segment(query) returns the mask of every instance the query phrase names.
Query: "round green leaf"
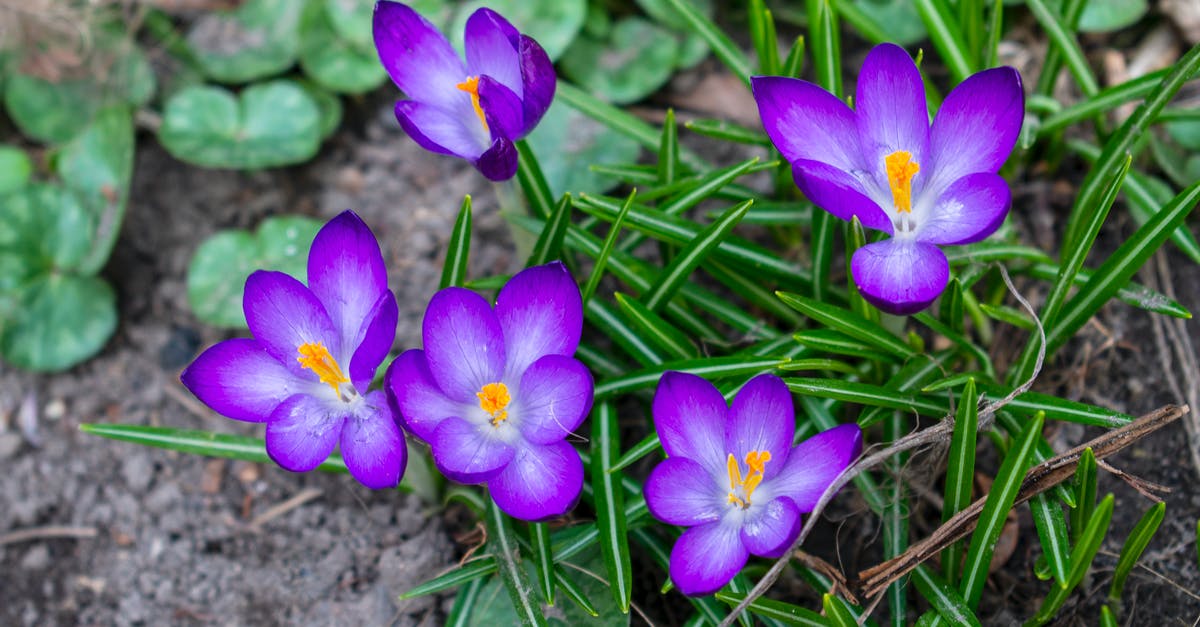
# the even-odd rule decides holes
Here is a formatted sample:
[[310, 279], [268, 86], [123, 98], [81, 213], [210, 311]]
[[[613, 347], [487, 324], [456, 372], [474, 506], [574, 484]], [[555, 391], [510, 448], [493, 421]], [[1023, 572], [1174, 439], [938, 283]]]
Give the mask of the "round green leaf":
[[255, 235], [243, 230], [230, 230], [219, 232], [204, 242], [197, 250], [190, 263], [187, 279], [188, 298], [193, 311], [199, 319], [217, 326], [241, 328], [246, 327], [242, 306], [243, 289], [246, 278], [255, 270], [266, 269], [285, 272], [303, 281], [306, 277], [307, 254], [313, 239], [323, 224], [319, 221], [299, 216], [279, 216], [264, 220]]
[[903, 46], [912, 45], [926, 38], [927, 32], [920, 16], [911, 0], [855, 0], [854, 3], [860, 10], [874, 18], [878, 24], [886, 25], [888, 35], [891, 41]]
[[1178, 120], [1165, 123], [1165, 127], [1169, 135], [1182, 146], [1191, 150], [1200, 150], [1200, 120]]
[[312, 157], [317, 151], [321, 138], [321, 113], [318, 106], [302, 87], [291, 81], [280, 80], [248, 87], [237, 97], [226, 90], [215, 87], [188, 87], [175, 94], [166, 104], [159, 139], [166, 149], [177, 158], [202, 166], [232, 168], [261, 168], [302, 162]]
[[59, 156], [56, 167], [64, 185], [75, 192], [91, 215], [91, 223], [95, 225], [94, 244], [91, 254], [80, 263], [79, 271], [83, 274], [93, 274], [99, 271], [106, 262], [120, 229], [127, 203], [133, 164], [134, 138], [132, 114], [126, 105], [106, 107], [97, 113], [88, 127], [65, 146]]
[[456, 14], [451, 30], [451, 40], [457, 50], [463, 50], [463, 34], [467, 18], [478, 9], [486, 6], [504, 16], [523, 34], [535, 39], [542, 47], [552, 61], [556, 61], [571, 44], [582, 27], [588, 10], [586, 0], [478, 0], [462, 5]]
[[75, 270], [91, 249], [93, 229], [91, 216], [70, 191], [60, 186], [47, 184], [31, 184], [0, 199], [0, 252], [9, 257], [5, 264], [5, 271], [0, 278], [0, 291], [11, 290], [38, 274]]
[[593, 164], [635, 163], [640, 153], [640, 146], [635, 140], [610, 131], [604, 125], [577, 111], [559, 100], [555, 100], [535, 130], [528, 136], [527, 141], [537, 157], [545, 178], [556, 198], [567, 192], [603, 193], [619, 183], [616, 179], [594, 172], [589, 168]]
[[1091, 33], [1099, 33], [1115, 31], [1134, 24], [1148, 12], [1148, 3], [1144, 0], [1089, 0], [1085, 5], [1079, 21], [1079, 30]]
[[212, 79], [228, 83], [242, 83], [279, 74], [292, 65], [297, 54], [297, 28], [303, 3], [295, 0], [249, 0], [234, 11], [205, 14], [194, 23], [187, 35], [187, 42], [205, 73]]
[[25, 75], [13, 75], [7, 82], [5, 92], [5, 106], [10, 116], [24, 134], [39, 141], [50, 143], [65, 142], [82, 130], [87, 124], [95, 108], [90, 81], [81, 80], [68, 80], [56, 83]]
[[0, 145], [0, 194], [6, 194], [23, 188], [29, 181], [32, 171], [32, 163], [23, 150], [10, 145]]
[[[385, 78], [386, 74], [368, 34], [367, 43], [360, 43], [354, 40], [342, 38], [334, 28], [321, 5], [309, 3], [301, 22], [300, 33], [301, 40], [300, 63], [305, 72], [317, 82], [330, 90], [349, 93], [361, 93], [378, 86]], [[335, 2], [348, 0], [329, 0]]]
[[39, 371], [57, 371], [66, 369], [96, 354], [113, 334], [117, 323], [115, 296], [110, 286], [100, 278], [50, 273], [43, 275], [26, 285], [15, 295], [11, 318], [5, 319], [0, 337], [0, 355], [5, 361], [22, 368]]
[[679, 55], [679, 42], [670, 32], [639, 18], [624, 18], [611, 30], [611, 39], [606, 43], [583, 37], [578, 38], [559, 63], [564, 73], [602, 99], [617, 104], [625, 104], [639, 100], [654, 92], [669, 80]]
[[343, 117], [343, 105], [341, 99], [336, 95], [309, 80], [300, 80], [299, 84], [313, 100], [317, 104], [320, 114], [320, 127], [322, 140], [333, 134], [340, 125]]
[[[666, 0], [636, 0], [636, 2], [643, 11], [657, 22], [676, 31], [684, 33], [693, 31], [692, 25]], [[713, 16], [713, 0], [688, 0], [703, 16], [709, 17]]]
[[[373, 51], [373, 16], [375, 0], [323, 0], [323, 12], [339, 38]], [[413, 6], [414, 10], [421, 10], [417, 7]]]

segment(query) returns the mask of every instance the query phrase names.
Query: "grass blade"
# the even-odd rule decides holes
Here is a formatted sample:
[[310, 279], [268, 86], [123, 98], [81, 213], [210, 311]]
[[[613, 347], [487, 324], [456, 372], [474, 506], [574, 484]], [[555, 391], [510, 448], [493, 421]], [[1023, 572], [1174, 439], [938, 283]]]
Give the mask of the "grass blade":
[[915, 0], [914, 4], [939, 55], [950, 71], [955, 83], [964, 81], [973, 71], [970, 61], [971, 56], [968, 52], [961, 32], [951, 13], [945, 0]]
[[399, 600], [407, 600], [431, 594], [435, 594], [479, 580], [483, 580], [497, 571], [498, 566], [496, 560], [491, 556], [486, 556], [469, 562], [432, 578], [399, 595]]
[[612, 222], [598, 253], [594, 258], [593, 268], [582, 292], [582, 299], [585, 304], [590, 300], [602, 278], [627, 214], [637, 194], [637, 190], [633, 188], [620, 210]]
[[667, 359], [678, 360], [700, 357], [699, 351], [686, 335], [656, 313], [638, 301], [620, 293], [616, 293], [615, 298], [622, 312], [636, 330], [640, 330], [643, 337], [651, 341], [666, 354]]
[[[978, 398], [974, 378], [969, 378], [959, 399], [949, 453], [942, 516], [943, 523], [970, 504], [974, 478], [978, 420]], [[963, 542], [956, 542], [947, 547], [942, 559], [943, 571], [948, 581], [957, 581], [963, 552]]]
[[1159, 502], [1150, 508], [1142, 517], [1130, 533], [1122, 547], [1114, 573], [1108, 596], [1111, 602], [1116, 603], [1120, 601], [1126, 579], [1134, 566], [1152, 539], [1164, 519], [1166, 506], [1165, 502]]
[[451, 286], [462, 286], [466, 279], [468, 268], [468, 262], [471, 234], [472, 219], [471, 196], [465, 195], [450, 238], [444, 263], [439, 288], [443, 289]]
[[[807, 627], [828, 627], [829, 622], [819, 614], [805, 608], [784, 602], [759, 597], [748, 606], [748, 611], [763, 618], [772, 619], [787, 625], [795, 625]], [[737, 606], [745, 597], [745, 593], [735, 592], [722, 590], [715, 593], [715, 599], [727, 604], [732, 608]]]
[[[603, 124], [612, 130], [636, 141], [648, 150], [655, 151], [659, 146], [661, 133], [653, 127], [632, 114], [596, 98], [582, 89], [563, 80], [559, 80], [556, 89], [556, 97], [561, 98], [563, 102], [580, 112]], [[680, 160], [691, 167], [698, 168], [707, 166], [706, 162], [686, 147], [680, 146]]]
[[672, 370], [694, 374], [711, 380], [754, 375], [772, 371], [788, 363], [790, 358], [768, 357], [757, 357], [737, 355], [725, 357], [712, 357], [663, 363], [643, 369], [629, 372], [619, 377], [602, 381], [594, 388], [597, 401], [614, 395], [625, 394], [655, 386], [665, 371]]
[[823, 325], [878, 349], [901, 358], [908, 358], [918, 353], [916, 350], [877, 324], [865, 319], [853, 312], [822, 302], [799, 295], [785, 292], [776, 292], [777, 296], [785, 303], [802, 314]]
[[657, 182], [661, 185], [671, 184], [676, 180], [679, 168], [679, 148], [677, 128], [674, 110], [668, 107], [663, 126], [658, 153], [657, 174]]
[[841, 97], [842, 89], [840, 42], [837, 17], [832, 2], [828, 0], [807, 0], [806, 4], [809, 27], [809, 43], [811, 47], [817, 84], [836, 96]]
[[912, 579], [921, 595], [933, 606], [941, 617], [951, 625], [969, 625], [973, 627], [981, 627], [980, 621], [958, 592], [939, 577], [931, 569], [924, 565], [919, 565], [913, 570]]
[[570, 194], [564, 194], [550, 215], [549, 221], [537, 240], [533, 250], [527, 262], [527, 267], [545, 264], [562, 257], [562, 249], [564, 237], [570, 222], [572, 202]]
[[1085, 96], [1090, 97], [1095, 96], [1099, 91], [1099, 86], [1095, 77], [1088, 66], [1082, 51], [1073, 35], [1064, 26], [1057, 15], [1048, 7], [1044, 0], [1026, 0], [1026, 4], [1046, 32], [1056, 49], [1060, 52], [1077, 84]]
[[689, 120], [684, 125], [687, 129], [697, 134], [730, 142], [756, 146], [768, 147], [772, 145], [770, 140], [764, 133], [735, 124], [726, 120], [710, 119]]
[[1104, 539], [1111, 521], [1114, 499], [1111, 493], [1099, 504], [1072, 551], [1070, 557], [1071, 569], [1066, 586], [1052, 585], [1039, 610], [1026, 624], [1033, 626], [1043, 625], [1053, 619], [1073, 589], [1081, 583]]
[[754, 201], [748, 200], [731, 208], [717, 220], [696, 235], [675, 257], [663, 271], [657, 283], [642, 297], [642, 301], [650, 311], [658, 311], [674, 296], [691, 273], [706, 257], [720, 246], [730, 232], [740, 221]]
[[667, 4], [671, 5], [680, 17], [687, 21], [692, 30], [708, 43], [714, 53], [729, 69], [736, 76], [749, 86], [749, 78], [752, 73], [752, 68], [746, 57], [733, 41], [708, 18], [702, 14], [687, 0], [666, 0]]
[[[1063, 58], [1061, 49], [1057, 46], [1051, 46], [1047, 51], [1035, 90], [1035, 93], [1048, 96], [1052, 95], [1059, 71], [1062, 65]], [[1061, 24], [1062, 28], [1072, 35], [1076, 31], [1079, 19], [1086, 4], [1086, 0], [1068, 0], [1062, 4], [1062, 15]]]
[[461, 587], [456, 595], [454, 604], [446, 620], [445, 627], [469, 627], [474, 624], [471, 619], [471, 613], [477, 602], [479, 593], [486, 582], [486, 577], [476, 577]]
[[543, 522], [529, 523], [530, 540], [534, 553], [534, 560], [543, 598], [546, 605], [553, 606], [555, 599], [554, 563], [549, 530], [547, 524]]
[[547, 621], [539, 605], [531, 596], [533, 588], [527, 577], [526, 571], [521, 567], [518, 545], [509, 517], [502, 512], [494, 501], [489, 501], [486, 522], [488, 533], [488, 549], [490, 554], [497, 562], [500, 574], [521, 623], [526, 626], [545, 626]]
[[621, 316], [609, 305], [598, 299], [593, 298], [586, 303], [585, 310], [585, 319], [601, 333], [608, 337], [629, 356], [643, 365], [648, 366], [664, 363], [665, 359], [656, 347], [647, 342], [623, 320]]
[[516, 142], [518, 157], [517, 179], [534, 216], [544, 218], [550, 215], [553, 205], [552, 193], [541, 169], [536, 157], [526, 141], [521, 140]]
[[632, 571], [628, 543], [623, 490], [621, 486], [621, 475], [610, 471], [617, 459], [620, 448], [618, 427], [616, 413], [611, 404], [602, 401], [592, 416], [591, 484], [594, 492], [594, 506], [597, 516], [597, 527], [601, 530], [600, 546], [614, 600], [623, 613], [629, 613], [632, 590]]
[[1072, 510], [1071, 521], [1071, 541], [1077, 542], [1080, 534], [1091, 517], [1094, 511], [1097, 492], [1097, 464], [1093, 453], [1090, 448], [1084, 451], [1077, 466], [1074, 481], [1076, 507]]
[[566, 574], [565, 569], [561, 566], [555, 565], [553, 572], [555, 583], [567, 596], [582, 609], [590, 615], [594, 617], [599, 617], [599, 613], [577, 584]]
[[1051, 574], [1059, 585], [1065, 585], [1067, 581], [1069, 562], [1068, 548], [1069, 544], [1067, 529], [1061, 503], [1049, 494], [1043, 493], [1035, 496], [1029, 501], [1039, 539]]

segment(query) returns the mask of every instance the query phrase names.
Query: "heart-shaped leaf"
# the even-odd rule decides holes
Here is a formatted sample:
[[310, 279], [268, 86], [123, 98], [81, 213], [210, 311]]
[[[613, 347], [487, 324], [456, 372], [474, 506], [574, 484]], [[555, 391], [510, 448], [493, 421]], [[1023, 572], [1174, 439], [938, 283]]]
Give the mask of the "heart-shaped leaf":
[[242, 306], [243, 289], [246, 278], [255, 270], [264, 269], [283, 271], [303, 281], [306, 277], [307, 254], [313, 240], [322, 223], [310, 218], [298, 216], [281, 216], [265, 219], [254, 235], [245, 230], [226, 230], [213, 235], [198, 248], [191, 261], [187, 278], [188, 299], [193, 311], [198, 318], [216, 326], [242, 328], [246, 327]]
[[[359, 46], [368, 48], [373, 51], [373, 28], [372, 24], [375, 0], [326, 0], [318, 3], [338, 37]], [[422, 7], [414, 6], [409, 4], [420, 13]]]
[[616, 185], [618, 180], [590, 170], [592, 164], [622, 164], [635, 162], [640, 154], [640, 146], [635, 140], [608, 130], [605, 126], [556, 99], [539, 124], [526, 140], [538, 158], [543, 174], [556, 198], [565, 193], [602, 193]]
[[302, 80], [297, 82], [313, 100], [317, 104], [320, 115], [320, 131], [322, 139], [327, 138], [333, 134], [340, 125], [343, 117], [343, 105], [340, 98], [326, 89], [309, 80]]
[[75, 271], [91, 249], [92, 223], [90, 214], [79, 202], [74, 194], [61, 186], [39, 183], [29, 185], [0, 199], [0, 255], [4, 260], [0, 265], [0, 291], [13, 291], [40, 274], [56, 274]]
[[460, 7], [450, 29], [452, 42], [457, 50], [463, 50], [463, 34], [467, 18], [478, 9], [486, 6], [502, 15], [523, 34], [533, 38], [542, 46], [551, 60], [557, 60], [565, 52], [581, 29], [586, 18], [587, 8], [586, 0], [488, 0], [467, 3]]
[[10, 305], [0, 312], [0, 355], [7, 362], [26, 369], [38, 371], [57, 371], [66, 369], [92, 356], [102, 348], [116, 328], [117, 318], [114, 292], [106, 282], [99, 278], [65, 274], [50, 273], [41, 275], [4, 299]]
[[65, 186], [74, 191], [90, 214], [90, 220], [93, 245], [90, 254], [81, 261], [78, 270], [81, 274], [93, 274], [99, 271], [106, 262], [119, 232], [127, 204], [133, 164], [134, 136], [132, 117], [128, 108], [123, 105], [106, 107], [96, 114], [90, 125], [63, 148], [57, 161], [57, 170]]
[[886, 25], [889, 38], [898, 44], [905, 46], [916, 43], [926, 38], [927, 32], [920, 15], [917, 11], [913, 2], [909, 0], [855, 0], [854, 4], [863, 12], [871, 16], [879, 24]]
[[[304, 12], [300, 29], [301, 46], [300, 53], [300, 63], [305, 72], [321, 85], [334, 91], [350, 93], [361, 93], [378, 86], [387, 76], [371, 41], [370, 11], [366, 12], [368, 16], [365, 43], [362, 36], [351, 39], [342, 37], [335, 28], [323, 4], [310, 2]], [[349, 0], [330, 0], [340, 4], [349, 3]], [[354, 24], [343, 26], [343, 30], [349, 29]]]
[[0, 195], [9, 193], [22, 189], [28, 182], [32, 172], [32, 163], [24, 151], [11, 145], [0, 145]]
[[187, 42], [199, 64], [210, 78], [225, 83], [242, 83], [279, 74], [292, 65], [297, 55], [297, 28], [303, 3], [295, 0], [249, 0], [232, 12], [216, 12], [203, 15], [195, 21], [187, 35]]
[[674, 70], [680, 50], [680, 42], [672, 33], [639, 18], [632, 17], [620, 20], [610, 32], [610, 41], [602, 42], [585, 36], [577, 38], [560, 63], [563, 71], [577, 83], [586, 87], [601, 99], [618, 104], [625, 104], [639, 100], [655, 91], [668, 81]]
[[239, 168], [261, 168], [302, 162], [312, 157], [317, 151], [321, 138], [321, 115], [318, 106], [302, 87], [291, 81], [280, 80], [249, 87], [236, 96], [224, 89], [208, 86], [183, 88], [167, 102], [158, 139], [170, 153], [181, 160], [208, 167]]

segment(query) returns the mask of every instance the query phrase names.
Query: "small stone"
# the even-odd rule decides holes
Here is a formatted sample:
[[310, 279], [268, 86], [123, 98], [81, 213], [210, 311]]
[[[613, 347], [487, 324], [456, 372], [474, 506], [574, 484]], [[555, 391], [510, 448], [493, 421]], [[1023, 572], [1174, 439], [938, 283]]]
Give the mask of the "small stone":
[[50, 555], [47, 547], [43, 544], [37, 544], [28, 551], [21, 562], [21, 568], [28, 570], [43, 570], [49, 565], [50, 559]]
[[0, 433], [0, 460], [5, 460], [14, 457], [21, 447], [22, 443], [22, 439], [19, 434], [10, 432]]
[[125, 458], [121, 469], [122, 475], [126, 482], [133, 491], [138, 492], [142, 492], [147, 489], [153, 477], [153, 468], [148, 458], [143, 455], [135, 454]]
[[46, 406], [43, 413], [44, 417], [50, 420], [59, 420], [66, 414], [66, 404], [64, 400], [60, 398], [56, 398], [49, 402]]

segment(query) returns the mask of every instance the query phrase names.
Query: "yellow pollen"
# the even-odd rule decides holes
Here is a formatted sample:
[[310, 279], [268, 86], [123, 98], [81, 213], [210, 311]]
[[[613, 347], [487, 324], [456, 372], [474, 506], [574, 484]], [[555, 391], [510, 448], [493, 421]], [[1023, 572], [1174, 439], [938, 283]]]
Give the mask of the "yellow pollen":
[[350, 382], [350, 378], [346, 377], [338, 364], [321, 342], [303, 344], [297, 348], [300, 355], [298, 360], [302, 367], [312, 370], [319, 377], [320, 381], [330, 385], [336, 394], [340, 395], [339, 384]]
[[472, 106], [482, 125], [484, 130], [488, 132], [489, 128], [481, 103], [478, 91], [479, 77], [473, 76], [456, 85], [458, 89], [468, 93], [471, 97]]
[[901, 213], [911, 213], [912, 178], [919, 172], [920, 168], [919, 164], [912, 160], [912, 154], [907, 151], [895, 151], [885, 157], [885, 166], [889, 185], [893, 196], [893, 200], [896, 210]]
[[506, 408], [511, 401], [511, 397], [507, 388], [503, 383], [497, 382], [484, 385], [476, 395], [480, 401], [480, 407], [491, 416], [491, 422], [493, 426], [497, 426], [508, 418]]
[[[727, 503], [735, 504], [744, 509], [749, 507], [752, 494], [762, 481], [766, 463], [770, 461], [771, 455], [769, 451], [751, 451], [746, 456], [746, 463], [750, 471], [743, 480], [743, 478], [737, 458], [731, 453], [727, 456], [727, 467], [730, 480], [730, 490], [728, 494]], [[737, 495], [740, 490], [742, 496]]]

